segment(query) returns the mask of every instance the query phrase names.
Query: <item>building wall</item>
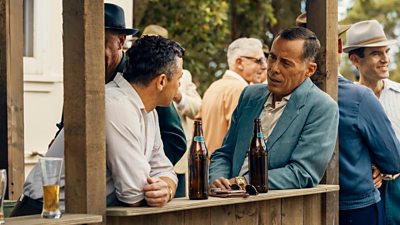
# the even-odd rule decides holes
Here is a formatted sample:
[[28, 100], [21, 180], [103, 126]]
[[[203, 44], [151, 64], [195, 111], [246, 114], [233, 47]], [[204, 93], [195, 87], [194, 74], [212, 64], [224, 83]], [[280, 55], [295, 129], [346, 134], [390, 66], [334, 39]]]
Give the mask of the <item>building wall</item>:
[[[25, 137], [25, 177], [39, 158], [31, 155], [35, 152], [43, 154], [47, 151], [48, 145], [53, 138], [57, 130], [56, 124], [60, 121], [62, 112], [63, 100], [63, 65], [62, 14], [62, 0], [34, 0], [33, 33], [33, 57], [24, 57], [24, 121], [25, 129], [24, 133]], [[124, 8], [127, 27], [131, 27], [132, 21], [132, 1], [120, 0], [104, 1], [111, 2], [119, 5]]]

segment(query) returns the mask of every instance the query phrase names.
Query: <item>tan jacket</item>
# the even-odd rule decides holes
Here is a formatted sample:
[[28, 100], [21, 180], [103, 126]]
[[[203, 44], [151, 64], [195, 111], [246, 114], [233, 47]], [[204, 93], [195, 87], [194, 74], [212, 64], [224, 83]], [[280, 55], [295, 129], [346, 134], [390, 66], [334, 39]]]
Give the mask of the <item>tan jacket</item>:
[[225, 74], [222, 78], [212, 83], [205, 93], [203, 99], [201, 110], [202, 125], [206, 144], [210, 156], [215, 150], [221, 146], [224, 137], [229, 127], [232, 114], [237, 105], [242, 90], [247, 86], [246, 83], [239, 79]]

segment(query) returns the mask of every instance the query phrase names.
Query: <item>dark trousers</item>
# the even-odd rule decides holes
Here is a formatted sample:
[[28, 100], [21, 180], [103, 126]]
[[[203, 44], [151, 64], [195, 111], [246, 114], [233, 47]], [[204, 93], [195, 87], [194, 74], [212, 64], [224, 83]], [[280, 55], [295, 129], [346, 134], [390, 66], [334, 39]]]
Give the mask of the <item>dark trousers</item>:
[[385, 225], [385, 219], [384, 208], [382, 203], [381, 201], [377, 203], [363, 208], [351, 210], [340, 210], [339, 213], [339, 224], [342, 225]]
[[14, 207], [10, 215], [10, 217], [24, 216], [28, 215], [41, 214], [42, 210], [43, 204], [41, 201], [32, 199], [27, 196], [21, 196]]

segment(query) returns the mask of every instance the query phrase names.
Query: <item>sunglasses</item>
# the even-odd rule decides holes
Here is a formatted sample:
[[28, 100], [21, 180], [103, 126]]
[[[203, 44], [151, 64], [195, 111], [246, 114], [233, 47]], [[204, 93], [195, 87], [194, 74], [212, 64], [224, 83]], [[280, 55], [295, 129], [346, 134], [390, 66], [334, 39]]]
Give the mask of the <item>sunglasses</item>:
[[[256, 187], [250, 184], [247, 184], [245, 187], [245, 191], [250, 195], [257, 195], [259, 194], [256, 188], [254, 188]], [[239, 185], [235, 184], [231, 184], [230, 187], [233, 190], [242, 190], [242, 189]]]

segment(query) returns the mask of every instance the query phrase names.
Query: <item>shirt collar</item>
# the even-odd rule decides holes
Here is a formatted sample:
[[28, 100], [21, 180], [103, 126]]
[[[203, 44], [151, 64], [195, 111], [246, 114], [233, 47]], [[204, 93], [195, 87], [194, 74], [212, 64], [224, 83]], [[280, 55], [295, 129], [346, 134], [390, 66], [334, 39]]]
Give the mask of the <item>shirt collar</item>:
[[400, 93], [400, 84], [392, 81], [388, 79], [385, 79], [383, 80], [384, 84], [384, 89], [386, 89], [394, 91]]
[[241, 76], [237, 73], [231, 70], [226, 70], [225, 75], [226, 76], [232, 77], [237, 79], [243, 82], [246, 86], [249, 85], [247, 81]]
[[133, 87], [122, 75], [122, 73], [117, 73], [116, 76], [113, 81], [117, 86], [118, 87], [128, 96], [129, 100], [139, 107], [141, 110], [145, 110], [145, 107], [143, 102], [136, 90]]
[[[272, 105], [273, 95], [273, 93], [271, 93], [268, 98], [264, 105], [266, 107]], [[279, 102], [288, 102], [292, 94], [290, 94], [288, 95], [283, 97], [281, 101]]]

